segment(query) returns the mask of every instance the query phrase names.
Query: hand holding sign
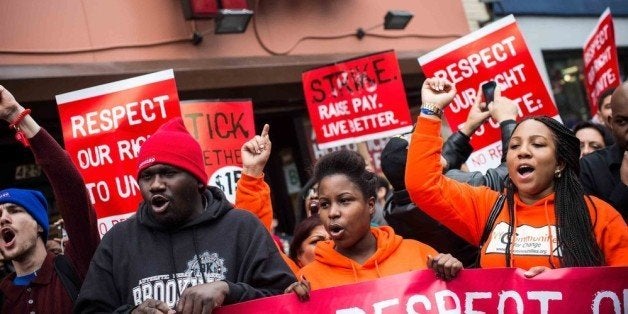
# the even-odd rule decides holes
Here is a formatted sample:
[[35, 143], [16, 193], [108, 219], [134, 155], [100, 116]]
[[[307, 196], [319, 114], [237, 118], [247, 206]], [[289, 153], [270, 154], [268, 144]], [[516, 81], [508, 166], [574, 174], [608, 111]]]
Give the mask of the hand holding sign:
[[456, 90], [455, 85], [446, 79], [433, 77], [435, 78], [427, 78], [422, 85], [421, 96], [423, 103], [428, 103], [433, 104], [437, 106], [441, 109], [443, 109], [450, 104], [456, 94]]
[[14, 121], [18, 114], [23, 110], [22, 106], [18, 103], [14, 97], [7, 89], [0, 85], [0, 118], [10, 123]]
[[167, 303], [157, 300], [153, 299], [147, 299], [139, 305], [131, 312], [132, 314], [155, 313], [174, 313], [177, 311], [172, 310], [168, 307]]
[[519, 112], [519, 108], [517, 104], [512, 100], [508, 98], [501, 95], [501, 89], [498, 85], [495, 90], [494, 98], [494, 102], [488, 105], [489, 112], [491, 116], [495, 122], [500, 123], [507, 120], [516, 120], [517, 116]]
[[309, 282], [304, 276], [301, 276], [301, 280], [295, 282], [289, 286], [284, 290], [284, 294], [293, 293], [296, 295], [301, 302], [309, 301], [310, 297], [311, 286]]
[[463, 264], [457, 259], [450, 254], [443, 254], [441, 253], [434, 257], [428, 255], [427, 266], [436, 272], [436, 276], [446, 281], [453, 279], [463, 267]]
[[490, 112], [486, 109], [488, 104], [481, 102], [482, 96], [482, 89], [478, 89], [478, 95], [474, 103], [470, 109], [467, 118], [466, 122], [461, 126], [460, 131], [469, 137], [475, 132], [490, 115]]
[[241, 150], [241, 154], [243, 166], [242, 172], [250, 176], [257, 177], [262, 176], [264, 168], [269, 158], [272, 144], [269, 138], [269, 125], [265, 124], [260, 135], [257, 135], [242, 145]]

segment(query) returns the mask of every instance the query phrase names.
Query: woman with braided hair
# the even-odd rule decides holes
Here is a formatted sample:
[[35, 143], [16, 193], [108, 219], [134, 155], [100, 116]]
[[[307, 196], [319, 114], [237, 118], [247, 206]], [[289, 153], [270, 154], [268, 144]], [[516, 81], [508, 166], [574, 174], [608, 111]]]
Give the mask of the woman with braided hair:
[[[451, 180], [442, 175], [439, 159], [442, 140], [439, 134], [442, 110], [452, 101], [456, 93], [455, 86], [445, 79], [431, 78], [425, 81], [422, 88], [423, 106], [410, 144], [406, 174], [406, 186], [413, 201], [427, 213], [468, 241], [481, 247], [480, 266], [485, 268], [496, 267], [518, 267], [526, 270], [526, 277], [533, 277], [550, 268], [567, 267], [628, 265], [628, 229], [623, 219], [613, 207], [601, 200], [584, 194], [582, 186], [578, 180], [580, 148], [579, 141], [568, 128], [548, 117], [532, 117], [520, 121], [514, 130], [508, 146], [506, 160], [509, 176], [506, 183], [505, 196], [506, 202], [502, 205], [500, 194], [485, 187], [474, 187]], [[501, 95], [498, 87], [495, 92], [495, 101], [489, 104], [480, 103], [481, 93], [471, 110], [487, 108], [490, 113], [500, 102], [511, 101]], [[491, 233], [483, 240], [485, 229]]]

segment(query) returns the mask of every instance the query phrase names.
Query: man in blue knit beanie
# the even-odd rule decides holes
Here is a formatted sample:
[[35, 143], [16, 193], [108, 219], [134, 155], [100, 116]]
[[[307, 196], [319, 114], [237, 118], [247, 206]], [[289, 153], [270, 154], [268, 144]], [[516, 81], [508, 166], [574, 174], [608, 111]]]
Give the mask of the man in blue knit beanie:
[[[44, 244], [47, 240], [49, 229], [49, 224], [47, 206], [47, 201], [41, 192], [33, 190], [11, 188], [0, 191], [0, 208], [14, 208], [17, 210], [21, 209], [31, 216], [37, 224], [37, 234], [41, 235]], [[6, 242], [7, 237], [5, 235], [6, 231], [2, 231], [2, 236]], [[3, 209], [0, 213], [4, 213]]]
[[29, 110], [21, 106], [9, 91], [0, 85], [0, 121], [8, 123], [20, 142], [30, 149], [36, 161], [48, 179], [53, 192], [56, 206], [65, 223], [65, 228], [69, 239], [65, 244], [64, 254], [60, 255], [47, 251], [45, 245], [49, 231], [48, 208], [46, 199], [40, 192], [26, 189], [9, 188], [0, 191], [0, 253], [6, 261], [10, 261], [13, 271], [0, 280], [0, 294], [2, 298], [0, 305], [0, 313], [71, 313], [83, 278], [87, 272], [91, 259], [100, 239], [98, 234], [96, 213], [91, 205], [84, 181], [78, 170], [73, 164], [69, 154], [32, 117]]

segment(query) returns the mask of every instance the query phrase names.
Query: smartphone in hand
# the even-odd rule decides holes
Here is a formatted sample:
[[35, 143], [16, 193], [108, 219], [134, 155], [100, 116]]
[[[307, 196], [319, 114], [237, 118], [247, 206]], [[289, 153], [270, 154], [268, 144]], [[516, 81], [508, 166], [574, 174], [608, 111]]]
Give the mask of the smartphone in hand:
[[496, 82], [494, 81], [489, 81], [481, 85], [482, 91], [485, 101], [487, 105], [492, 102], [494, 101], [494, 93], [496, 86]]

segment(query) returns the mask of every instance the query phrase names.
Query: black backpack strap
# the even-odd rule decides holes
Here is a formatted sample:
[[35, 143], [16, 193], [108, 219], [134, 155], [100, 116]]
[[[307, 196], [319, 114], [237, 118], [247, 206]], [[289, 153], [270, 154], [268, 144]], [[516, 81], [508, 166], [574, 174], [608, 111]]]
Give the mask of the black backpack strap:
[[492, 231], [493, 226], [503, 207], [504, 202], [506, 198], [506, 196], [500, 193], [491, 210], [486, 224], [479, 242], [479, 249], [477, 258], [476, 267], [480, 268], [480, 264], [481, 252], [484, 245]]
[[61, 254], [54, 257], [54, 263], [55, 269], [62, 283], [69, 295], [73, 303], [75, 302], [78, 296], [80, 288], [80, 281], [78, 276], [76, 272], [72, 266], [68, 258], [65, 255]]

